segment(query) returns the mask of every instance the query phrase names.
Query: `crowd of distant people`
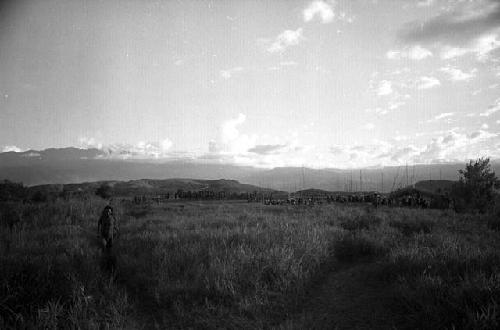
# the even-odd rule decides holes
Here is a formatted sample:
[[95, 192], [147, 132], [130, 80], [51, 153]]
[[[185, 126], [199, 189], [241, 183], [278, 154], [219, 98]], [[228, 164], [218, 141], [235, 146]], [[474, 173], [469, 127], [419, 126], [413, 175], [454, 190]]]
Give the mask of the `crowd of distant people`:
[[263, 203], [266, 205], [316, 205], [336, 203], [344, 204], [361, 203], [368, 203], [376, 207], [383, 206], [403, 207], [426, 208], [438, 208], [443, 209], [454, 208], [454, 201], [446, 195], [442, 195], [433, 197], [425, 197], [418, 193], [414, 194], [405, 194], [397, 196], [386, 195], [382, 195], [378, 193], [373, 193], [371, 194], [345, 194], [327, 195], [307, 197], [292, 197], [285, 199], [273, 199], [272, 197], [263, 199]]

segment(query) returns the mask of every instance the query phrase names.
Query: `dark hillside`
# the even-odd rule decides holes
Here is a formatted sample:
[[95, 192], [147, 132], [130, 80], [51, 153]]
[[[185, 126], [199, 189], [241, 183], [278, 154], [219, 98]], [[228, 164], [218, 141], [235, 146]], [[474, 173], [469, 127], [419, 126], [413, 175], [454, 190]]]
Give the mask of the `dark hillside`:
[[112, 187], [113, 195], [118, 196], [151, 195], [159, 194], [174, 193], [179, 190], [188, 191], [207, 191], [244, 194], [256, 192], [265, 193], [279, 192], [271, 189], [266, 189], [247, 184], [242, 184], [235, 180], [207, 180], [185, 179], [170, 179], [162, 180], [140, 179], [142, 180], [120, 181], [107, 181], [87, 182], [78, 184], [54, 185], [43, 185], [30, 187], [29, 191], [43, 191], [49, 193], [64, 192], [82, 192], [93, 193], [97, 188], [103, 184], [107, 184]]
[[425, 181], [420, 181], [415, 184], [415, 189], [420, 190], [418, 191], [426, 192], [434, 194], [442, 194], [446, 192], [450, 192], [452, 186], [455, 182], [456, 181], [446, 180], [423, 180]]

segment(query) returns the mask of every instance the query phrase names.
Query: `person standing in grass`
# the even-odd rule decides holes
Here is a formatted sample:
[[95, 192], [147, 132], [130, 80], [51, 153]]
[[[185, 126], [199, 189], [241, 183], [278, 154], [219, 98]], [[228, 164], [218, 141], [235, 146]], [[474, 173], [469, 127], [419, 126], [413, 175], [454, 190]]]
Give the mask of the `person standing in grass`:
[[101, 216], [98, 221], [98, 235], [102, 242], [103, 248], [108, 251], [112, 248], [113, 244], [113, 239], [117, 236], [118, 232], [118, 225], [113, 213], [113, 208], [108, 205], [103, 209]]

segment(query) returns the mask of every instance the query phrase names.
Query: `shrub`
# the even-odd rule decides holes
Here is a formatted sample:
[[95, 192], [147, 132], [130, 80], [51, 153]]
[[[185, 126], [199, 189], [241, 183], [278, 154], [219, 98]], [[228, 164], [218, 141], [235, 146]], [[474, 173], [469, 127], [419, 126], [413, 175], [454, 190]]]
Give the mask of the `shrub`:
[[112, 188], [108, 184], [104, 183], [99, 186], [100, 187], [96, 190], [95, 194], [100, 197], [104, 199], [107, 199], [112, 197]]
[[496, 231], [500, 231], [500, 214], [492, 214], [488, 216], [487, 223], [487, 227], [492, 230]]
[[334, 243], [334, 249], [335, 257], [340, 261], [346, 261], [344, 262], [354, 261], [361, 258], [366, 258], [368, 259], [382, 255], [386, 252], [386, 248], [382, 244], [371, 239], [367, 237], [357, 234], [349, 234]]
[[358, 216], [354, 218], [345, 218], [340, 222], [340, 226], [344, 229], [351, 231], [359, 230], [363, 230], [363, 229], [367, 230], [375, 226], [377, 226], [381, 223], [381, 219], [377, 216], [369, 214], [364, 214]]
[[27, 190], [23, 185], [22, 183], [15, 183], [8, 180], [2, 180], [4, 181], [0, 181], [0, 201], [16, 201], [21, 200], [25, 198], [27, 194]]
[[431, 232], [434, 226], [435, 222], [430, 220], [424, 219], [406, 219], [402, 220], [393, 220], [389, 222], [389, 226], [390, 226], [399, 230], [406, 236], [409, 236], [415, 234], [422, 233], [427, 234]]
[[36, 203], [40, 203], [47, 202], [48, 200], [48, 195], [47, 193], [40, 190], [38, 190], [32, 195], [31, 200], [32, 201]]
[[489, 158], [481, 158], [475, 161], [470, 161], [466, 166], [464, 170], [459, 170], [460, 179], [452, 188], [452, 194], [457, 204], [457, 211], [478, 210], [476, 211], [484, 212], [491, 208], [494, 197], [494, 188], [500, 184], [495, 174], [491, 169]]

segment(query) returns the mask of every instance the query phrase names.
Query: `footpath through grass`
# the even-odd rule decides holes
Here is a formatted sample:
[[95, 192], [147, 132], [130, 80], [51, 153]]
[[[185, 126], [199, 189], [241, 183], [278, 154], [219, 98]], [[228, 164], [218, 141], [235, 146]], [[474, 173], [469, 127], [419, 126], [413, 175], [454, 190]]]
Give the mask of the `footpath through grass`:
[[[312, 328], [312, 319], [299, 316], [309, 314], [304, 302], [325, 283], [333, 283], [330, 276], [338, 276], [336, 280], [348, 281], [352, 276], [352, 285], [366, 283], [358, 276], [362, 272], [377, 289], [371, 291], [368, 301], [377, 301], [377, 294], [387, 302], [379, 312], [385, 315], [377, 326], [396, 325], [401, 328], [489, 328], [497, 326], [500, 319], [497, 309], [500, 298], [500, 239], [494, 219], [480, 216], [463, 216], [441, 211], [360, 207], [356, 206], [326, 205], [311, 207], [271, 206], [242, 203], [170, 203], [142, 206], [125, 201], [113, 205], [120, 221], [121, 237], [114, 248], [117, 270], [112, 276], [106, 270], [95, 238], [97, 218], [104, 204], [96, 199], [88, 202], [76, 201], [34, 205], [8, 205], [22, 215], [22, 222], [12, 229], [2, 225], [0, 233], [0, 328], [155, 328], [246, 329], [271, 328]], [[349, 322], [331, 309], [331, 314], [320, 327], [334, 323], [341, 328]]]

